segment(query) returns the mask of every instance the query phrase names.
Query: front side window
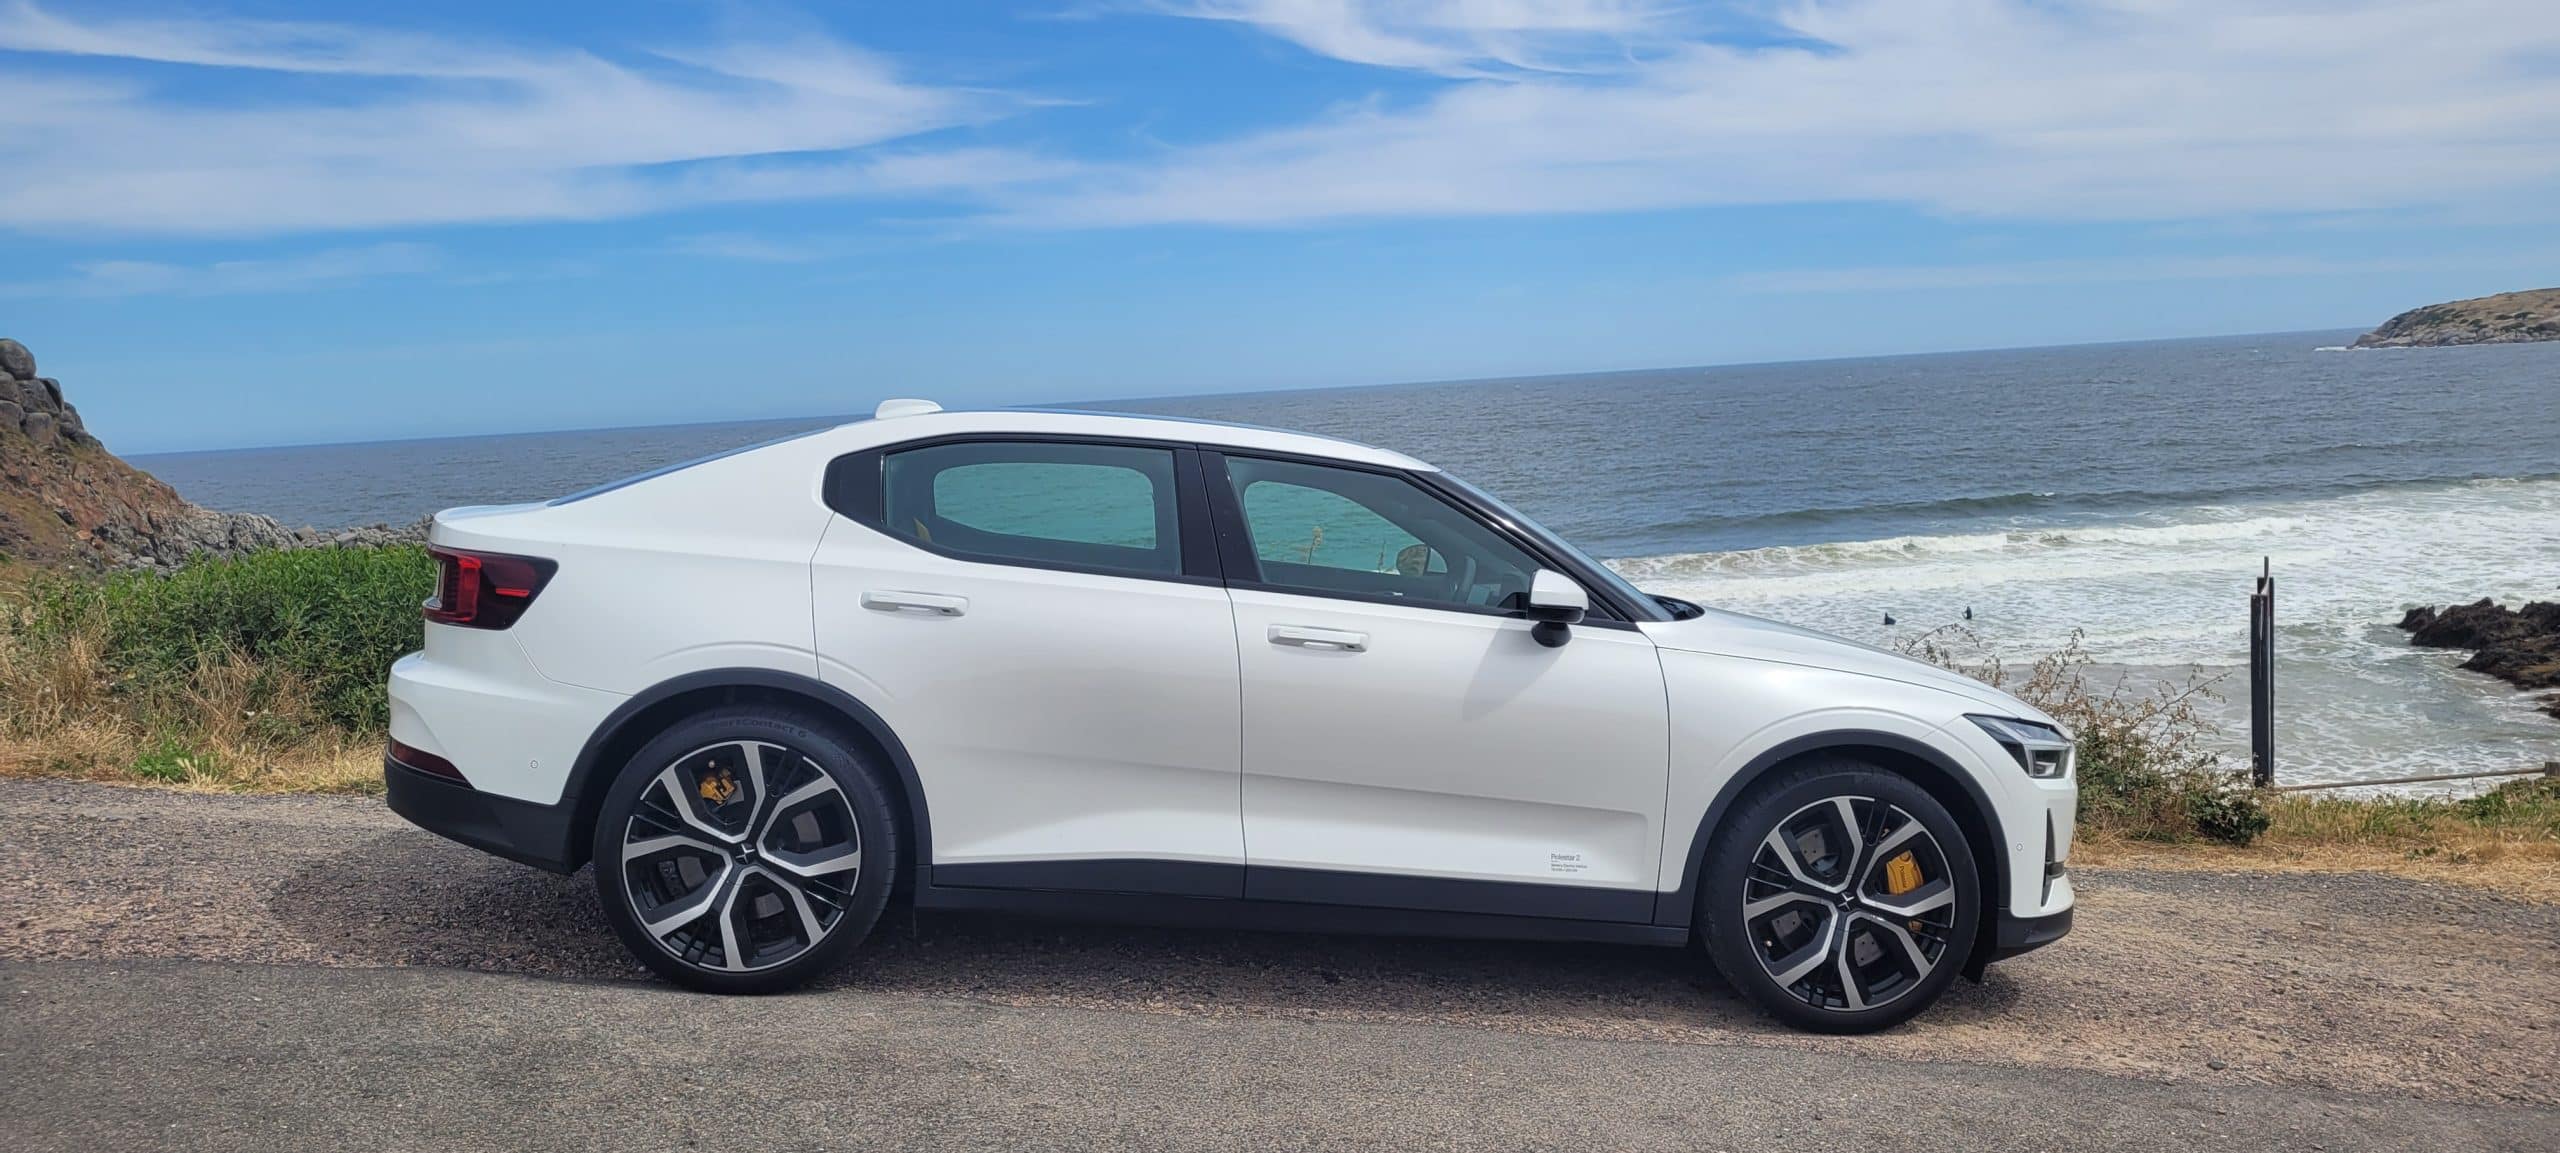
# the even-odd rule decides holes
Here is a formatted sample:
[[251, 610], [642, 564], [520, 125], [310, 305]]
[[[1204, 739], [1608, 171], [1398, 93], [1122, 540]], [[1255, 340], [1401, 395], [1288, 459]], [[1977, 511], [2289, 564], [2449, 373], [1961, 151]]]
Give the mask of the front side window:
[[1152, 575], [1173, 575], [1181, 572], [1174, 458], [1172, 450], [1113, 445], [1027, 442], [974, 442], [929, 446], [892, 453], [884, 459], [881, 473], [883, 524], [888, 533], [964, 558]]
[[1231, 456], [1226, 469], [1243, 514], [1262, 584], [1288, 591], [1385, 599], [1419, 604], [1507, 611], [1522, 607], [1538, 561], [1487, 526], [1404, 478], [1359, 470]]

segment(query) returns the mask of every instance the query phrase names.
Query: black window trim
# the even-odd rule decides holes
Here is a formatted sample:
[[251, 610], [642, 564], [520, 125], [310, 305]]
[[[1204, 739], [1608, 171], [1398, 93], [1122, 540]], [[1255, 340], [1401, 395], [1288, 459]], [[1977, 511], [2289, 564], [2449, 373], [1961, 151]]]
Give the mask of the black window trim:
[[[826, 468], [822, 492], [825, 503], [836, 513], [902, 545], [965, 563], [1185, 584], [1224, 586], [1197, 445], [1182, 441], [1066, 434], [985, 432], [953, 434], [886, 444], [836, 457]], [[1072, 444], [1172, 452], [1180, 572], [1165, 573], [1029, 558], [995, 556], [958, 551], [891, 531], [886, 523], [883, 472], [888, 455], [953, 444]]]
[[1579, 565], [1565, 561], [1454, 486], [1433, 483], [1432, 473], [1303, 454], [1201, 445], [1198, 459], [1217, 523], [1217, 541], [1229, 588], [1519, 620], [1527, 619], [1525, 611], [1268, 583], [1260, 579], [1260, 561], [1253, 551], [1240, 500], [1225, 466], [1229, 456], [1367, 473], [1404, 480], [1488, 529], [1545, 567], [1568, 576], [1584, 588], [1592, 607], [1583, 624], [1594, 627], [1634, 630], [1633, 614], [1613, 596], [1606, 594]]

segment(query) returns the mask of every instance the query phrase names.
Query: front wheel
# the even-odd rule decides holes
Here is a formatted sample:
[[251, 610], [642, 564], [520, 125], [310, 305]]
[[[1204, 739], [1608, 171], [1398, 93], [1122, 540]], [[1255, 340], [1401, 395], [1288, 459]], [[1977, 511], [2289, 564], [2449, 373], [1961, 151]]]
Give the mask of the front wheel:
[[1899, 1024], [1932, 1004], [1966, 963], [1975, 942], [1983, 895], [1971, 848], [1945, 806], [1905, 777], [1854, 760], [1828, 760], [1790, 771], [1754, 789], [1737, 808], [1710, 849], [1699, 898], [1703, 943], [1725, 978], [1776, 1016], [1798, 1028], [1837, 1033], [1871, 1032]]
[[824, 723], [784, 707], [741, 705], [714, 709], [680, 722], [642, 747], [614, 783], [601, 807], [592, 845], [596, 882], [608, 921], [637, 958], [667, 979], [705, 992], [760, 993], [794, 988], [838, 964], [869, 932], [887, 901], [899, 848], [885, 793], [861, 753]]

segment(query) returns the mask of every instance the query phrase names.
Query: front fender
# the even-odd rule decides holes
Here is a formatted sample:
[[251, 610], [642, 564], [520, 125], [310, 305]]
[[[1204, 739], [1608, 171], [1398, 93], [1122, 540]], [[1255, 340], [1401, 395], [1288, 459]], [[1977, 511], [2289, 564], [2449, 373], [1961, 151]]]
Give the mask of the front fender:
[[1992, 867], [1989, 890], [2004, 907], [2013, 897], [2008, 811], [2022, 807], [2007, 794], [2008, 781], [1973, 750], [1949, 736], [1944, 721], [1961, 717], [1965, 702], [1950, 694], [1896, 681], [1793, 664], [1707, 654], [1664, 651], [1663, 660], [1672, 727], [1671, 757], [1655, 922], [1687, 926], [1693, 915], [1699, 872], [1711, 835], [1734, 803], [1765, 773], [1803, 754], [1828, 749], [1869, 749], [1891, 754], [1935, 776], [1955, 813]]

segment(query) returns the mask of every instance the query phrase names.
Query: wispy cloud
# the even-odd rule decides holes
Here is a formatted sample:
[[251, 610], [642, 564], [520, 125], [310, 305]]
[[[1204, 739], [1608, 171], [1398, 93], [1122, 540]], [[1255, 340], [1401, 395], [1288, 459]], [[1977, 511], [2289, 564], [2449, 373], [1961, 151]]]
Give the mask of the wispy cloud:
[[1639, 47], [1663, 43], [1699, 5], [1648, 0], [1160, 0], [1151, 7], [1166, 14], [1249, 25], [1318, 54], [1350, 62], [1461, 77], [1491, 77], [1513, 72], [1568, 72], [1619, 67]]
[[335, 248], [286, 257], [192, 264], [131, 260], [104, 260], [77, 265], [72, 275], [51, 280], [0, 283], [0, 297], [23, 298], [65, 296], [220, 295], [301, 291], [381, 277], [433, 273], [444, 265], [440, 254], [430, 247], [408, 243], [387, 243], [355, 247]]
[[[991, 93], [910, 82], [886, 59], [820, 34], [725, 40], [612, 59], [589, 51], [480, 44], [357, 25], [197, 20], [87, 20], [22, 2], [0, 6], [0, 50], [32, 54], [36, 62], [86, 60], [93, 68], [14, 68], [0, 83], [0, 224], [25, 229], [264, 233], [500, 220], [611, 218], [711, 203], [829, 196], [906, 195], [1055, 175], [1048, 162], [980, 150], [956, 157], [870, 155], [877, 145], [1008, 114], [1019, 102]], [[256, 89], [253, 98], [201, 103], [167, 83], [174, 68], [294, 73], [302, 82]]]
[[[2560, 23], [2543, 0], [2083, 0], [1799, 0], [1734, 6], [1765, 21], [1751, 37], [1695, 40], [1597, 76], [1524, 73], [1454, 81], [1417, 105], [1353, 104], [1311, 123], [1165, 155], [1015, 203], [1015, 218], [1032, 224], [1275, 224], [1338, 219], [1642, 210], [1706, 205], [1866, 201], [1980, 216], [2158, 220], [2434, 205], [2560, 185]], [[1203, 3], [1183, 7], [1243, 21], [1345, 61], [1464, 75], [1486, 60], [1536, 61], [1614, 15], [1650, 35], [1649, 8], [1577, 4]], [[1509, 38], [1499, 52], [1474, 46], [1469, 38], [1499, 26]]]
[[2178, 281], [2227, 281], [2516, 267], [2555, 255], [2510, 252], [2458, 252], [2425, 256], [2337, 257], [2272, 254], [1998, 262], [1989, 263], [1778, 269], [1736, 274], [1719, 279], [1721, 284], [1744, 292], [1774, 294], [1896, 293], [1917, 291]]

